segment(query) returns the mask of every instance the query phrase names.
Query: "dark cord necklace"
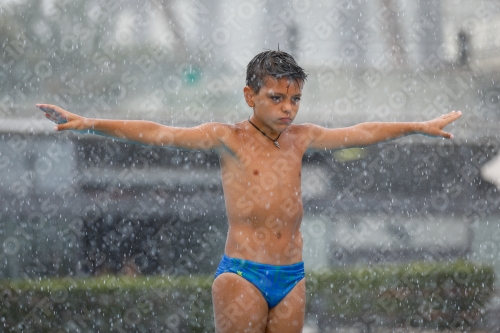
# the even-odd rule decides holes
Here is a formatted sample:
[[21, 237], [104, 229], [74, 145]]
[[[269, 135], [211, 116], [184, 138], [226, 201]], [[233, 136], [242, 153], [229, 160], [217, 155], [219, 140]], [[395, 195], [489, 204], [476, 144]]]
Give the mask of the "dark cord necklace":
[[281, 131], [278, 136], [274, 141], [272, 138], [271, 138], [265, 133], [261, 130], [254, 124], [250, 121], [250, 116], [248, 119], [248, 122], [260, 132], [266, 137], [273, 142], [275, 146], [279, 149], [281, 149], [280, 148], [279, 144], [277, 140], [278, 140], [281, 134]]

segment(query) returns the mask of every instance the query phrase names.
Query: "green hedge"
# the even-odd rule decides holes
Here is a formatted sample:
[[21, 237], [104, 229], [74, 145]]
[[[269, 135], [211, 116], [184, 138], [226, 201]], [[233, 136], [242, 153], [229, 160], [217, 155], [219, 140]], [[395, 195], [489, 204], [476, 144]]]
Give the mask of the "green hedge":
[[346, 269], [312, 274], [307, 281], [309, 295], [308, 310], [317, 314], [322, 326], [326, 326], [353, 322], [376, 323], [388, 326], [419, 327], [442, 329], [451, 329], [473, 327], [481, 321], [489, 300], [493, 294], [494, 271], [491, 266], [475, 264], [463, 261], [448, 263], [414, 263], [406, 265], [397, 265]]
[[[4, 332], [165, 332], [213, 332], [213, 318], [211, 296], [212, 277], [179, 277], [143, 276], [135, 278], [120, 276], [107, 277], [77, 278], [56, 278], [32, 280], [0, 280], [0, 326]], [[470, 326], [477, 324], [492, 293], [494, 276], [492, 267], [463, 262], [445, 263], [416, 263], [407, 265], [341, 269], [307, 274], [307, 312], [317, 314], [320, 326], [325, 326], [362, 321], [377, 321], [381, 325], [432, 326], [438, 328]]]

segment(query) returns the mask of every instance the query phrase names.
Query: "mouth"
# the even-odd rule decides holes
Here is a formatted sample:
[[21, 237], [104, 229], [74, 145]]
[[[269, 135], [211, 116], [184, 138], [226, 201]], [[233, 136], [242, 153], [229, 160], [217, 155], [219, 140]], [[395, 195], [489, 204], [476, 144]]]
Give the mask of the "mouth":
[[279, 122], [280, 121], [283, 123], [289, 124], [293, 121], [291, 120], [293, 119], [285, 117], [283, 118], [279, 118]]

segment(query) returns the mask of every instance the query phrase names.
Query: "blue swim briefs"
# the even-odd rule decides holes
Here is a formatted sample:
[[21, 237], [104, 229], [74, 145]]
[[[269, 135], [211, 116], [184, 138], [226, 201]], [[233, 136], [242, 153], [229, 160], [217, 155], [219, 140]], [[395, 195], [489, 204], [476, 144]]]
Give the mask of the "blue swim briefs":
[[257, 263], [253, 261], [235, 258], [231, 258], [224, 254], [215, 275], [216, 279], [220, 274], [228, 272], [237, 274], [245, 279], [257, 287], [264, 297], [269, 307], [273, 308], [292, 290], [297, 283], [305, 277], [304, 266], [304, 262], [299, 262], [291, 265], [281, 266]]

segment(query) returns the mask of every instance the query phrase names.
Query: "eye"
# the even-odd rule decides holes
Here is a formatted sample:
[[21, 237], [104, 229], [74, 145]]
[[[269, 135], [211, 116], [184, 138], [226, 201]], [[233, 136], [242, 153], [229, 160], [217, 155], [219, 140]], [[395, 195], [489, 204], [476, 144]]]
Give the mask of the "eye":
[[270, 96], [271, 99], [275, 102], [279, 102], [281, 99], [281, 97], [279, 96]]
[[301, 99], [300, 97], [295, 97], [292, 99], [294, 103], [299, 103]]

